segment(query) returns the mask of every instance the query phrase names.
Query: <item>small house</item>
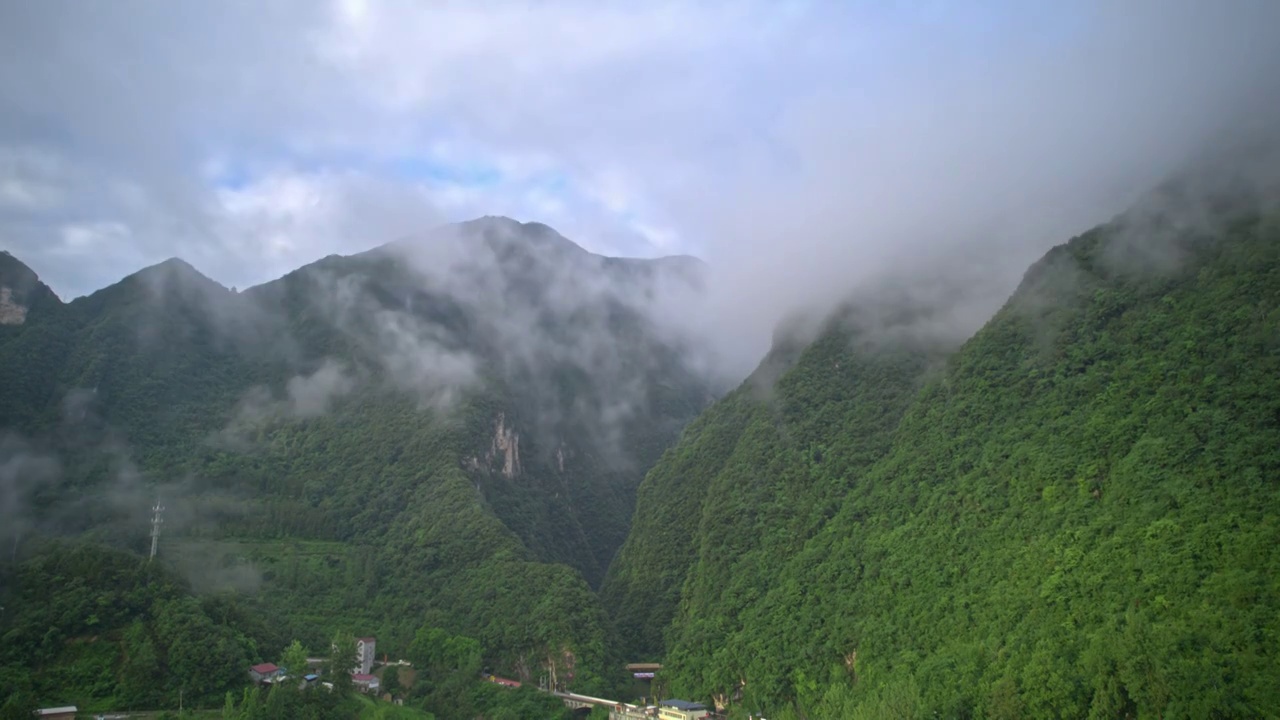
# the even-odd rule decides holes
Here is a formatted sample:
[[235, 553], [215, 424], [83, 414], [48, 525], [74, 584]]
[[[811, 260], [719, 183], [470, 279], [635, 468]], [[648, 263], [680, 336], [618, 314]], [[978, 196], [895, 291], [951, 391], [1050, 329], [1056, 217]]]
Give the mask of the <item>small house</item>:
[[77, 706], [61, 706], [63, 707], [43, 708], [36, 711], [35, 716], [44, 720], [74, 720], [78, 711]]
[[365, 673], [358, 673], [352, 675], [353, 684], [359, 689], [364, 692], [377, 692], [380, 688], [380, 681], [378, 677], [374, 675]]
[[274, 682], [283, 674], [281, 668], [272, 663], [261, 663], [251, 667], [249, 671], [250, 677], [255, 683], [270, 682]]
[[677, 699], [667, 699], [659, 702], [658, 717], [662, 720], [697, 720], [707, 717], [711, 712], [700, 703]]

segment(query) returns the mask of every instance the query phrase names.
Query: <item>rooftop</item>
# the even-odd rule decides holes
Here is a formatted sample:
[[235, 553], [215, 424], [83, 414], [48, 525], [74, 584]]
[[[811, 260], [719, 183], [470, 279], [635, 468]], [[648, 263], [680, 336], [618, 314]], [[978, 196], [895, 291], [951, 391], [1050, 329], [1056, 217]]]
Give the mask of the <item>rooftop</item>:
[[662, 706], [674, 708], [680, 710], [686, 710], [693, 711], [706, 709], [703, 704], [679, 699], [662, 700], [659, 704]]
[[260, 673], [269, 673], [278, 671], [280, 668], [276, 665], [272, 663], [261, 663], [251, 667], [251, 670]]

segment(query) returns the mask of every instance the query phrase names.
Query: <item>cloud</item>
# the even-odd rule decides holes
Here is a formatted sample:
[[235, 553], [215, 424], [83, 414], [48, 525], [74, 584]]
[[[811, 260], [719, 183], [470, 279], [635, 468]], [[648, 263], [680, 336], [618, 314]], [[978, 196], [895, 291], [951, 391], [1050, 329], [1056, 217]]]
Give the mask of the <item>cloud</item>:
[[[1214, 4], [1184, 0], [1073, 4], [716, 2], [419, 4], [367, 1], [189, 4], [115, 3], [109, 8], [56, 0], [0, 9], [0, 238], [66, 296], [91, 291], [148, 262], [180, 255], [225, 284], [246, 286], [330, 253], [352, 253], [439, 222], [492, 213], [545, 221], [591, 250], [629, 254], [693, 253], [716, 271], [706, 315], [673, 319], [710, 335], [739, 373], [758, 360], [777, 321], [794, 307], [828, 303], [865, 279], [920, 263], [941, 267], [957, 258], [984, 266], [980, 306], [1009, 293], [1023, 269], [1047, 247], [1117, 212], [1240, 114], [1271, 112], [1254, 101], [1275, 96], [1280, 50], [1268, 33], [1280, 22], [1280, 6], [1266, 0]], [[67, 238], [107, 237], [119, 252], [57, 253]]]
[[289, 380], [286, 387], [289, 404], [289, 413], [296, 417], [312, 417], [325, 413], [334, 399], [339, 398], [352, 391], [356, 382], [348, 375], [344, 367], [334, 361], [328, 361], [313, 373], [305, 376], [295, 376]]
[[392, 182], [357, 171], [324, 170], [308, 173], [276, 169], [238, 187], [221, 187], [216, 190], [218, 224], [213, 227], [221, 241], [216, 247], [246, 262], [263, 262], [273, 275], [279, 276], [295, 268], [301, 257], [320, 256], [372, 246], [440, 222], [424, 186]]
[[690, 236], [709, 238], [704, 255], [719, 275], [707, 332], [722, 333], [724, 347], [741, 347], [735, 358], [758, 357], [760, 331], [793, 307], [823, 306], [874, 278], [947, 276], [947, 268], [969, 266], [967, 294], [954, 300], [970, 306], [962, 330], [972, 332], [1007, 297], [1028, 265], [1053, 245], [1113, 216], [1253, 113], [1275, 118], [1275, 107], [1259, 107], [1255, 97], [1277, 98], [1280, 48], [1262, 38], [1260, 28], [1280, 20], [1280, 8], [1266, 2], [1219, 6], [1181, 3], [1130, 3], [1087, 7], [1054, 43], [1028, 45], [1039, 21], [1013, 17], [983, 48], [926, 28], [916, 38], [916, 50], [884, 56], [872, 84], [827, 89], [785, 109], [778, 127], [788, 162], [753, 161], [786, 177], [753, 171], [726, 178], [712, 192], [689, 199], [676, 219]]
[[0, 547], [6, 560], [12, 559], [18, 551], [22, 539], [36, 523], [30, 512], [31, 503], [40, 491], [52, 488], [61, 478], [61, 464], [53, 457], [34, 448], [26, 439], [6, 431], [0, 437], [0, 527], [7, 528], [0, 540]]
[[60, 241], [52, 248], [50, 252], [65, 256], [88, 255], [99, 255], [109, 253], [119, 246], [129, 242], [131, 233], [128, 227], [118, 222], [91, 222], [87, 223], [68, 223], [60, 228]]
[[259, 385], [252, 388], [241, 398], [227, 427], [220, 431], [213, 440], [215, 444], [238, 448], [247, 447], [246, 434], [263, 422], [280, 419], [305, 419], [320, 416], [329, 411], [332, 405], [355, 390], [360, 380], [348, 365], [326, 358], [314, 372], [296, 374], [286, 381], [282, 393], [276, 394], [268, 387]]
[[63, 196], [59, 189], [62, 171], [56, 158], [50, 154], [27, 148], [11, 148], [0, 148], [0, 211], [23, 211], [36, 212], [49, 210], [61, 204]]
[[[58, 437], [61, 453], [10, 430], [0, 433], [0, 566], [23, 558], [31, 540], [74, 536], [94, 542], [106, 542], [145, 554], [152, 507], [159, 501], [165, 508], [161, 545], [162, 559], [187, 577], [199, 591], [234, 589], [251, 592], [261, 583], [256, 569], [250, 564], [229, 565], [218, 554], [218, 545], [199, 539], [221, 522], [253, 513], [253, 507], [190, 477], [157, 482], [140, 474], [119, 434], [103, 422], [94, 412], [95, 391], [72, 389], [63, 400], [63, 420]], [[91, 486], [67, 484], [71, 476], [89, 466], [103, 466], [107, 474], [102, 482]], [[59, 454], [69, 458], [65, 468]]]
[[[617, 264], [589, 254], [548, 227], [501, 218], [488, 218], [403, 240], [373, 254], [411, 272], [403, 281], [405, 312], [394, 315], [410, 330], [408, 348], [420, 348], [424, 335], [435, 352], [402, 352], [397, 354], [436, 376], [450, 377], [448, 357], [459, 356], [462, 346], [470, 350], [454, 381], [465, 386], [472, 377], [465, 372], [481, 372], [506, 385], [524, 411], [538, 416], [514, 419], [523, 431], [535, 431], [545, 453], [573, 438], [607, 453], [619, 450], [629, 422], [648, 407], [652, 378], [681, 383], [674, 352], [690, 375], [709, 366], [693, 339], [665, 319], [668, 304], [686, 304], [697, 292], [684, 264]], [[574, 416], [598, 419], [592, 427], [571, 426]], [[667, 344], [633, 342], [639, 332]], [[626, 463], [619, 451], [608, 459]], [[396, 347], [383, 340], [378, 347]]]

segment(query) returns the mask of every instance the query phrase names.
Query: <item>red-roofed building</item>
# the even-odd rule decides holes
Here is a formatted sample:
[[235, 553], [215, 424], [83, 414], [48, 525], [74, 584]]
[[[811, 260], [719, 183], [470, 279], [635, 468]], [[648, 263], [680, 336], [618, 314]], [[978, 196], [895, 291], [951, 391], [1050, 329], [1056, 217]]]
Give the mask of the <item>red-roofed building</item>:
[[380, 688], [380, 681], [378, 677], [374, 675], [365, 673], [357, 673], [352, 675], [352, 680], [354, 685], [361, 690], [365, 692], [377, 692]]
[[521, 682], [505, 678], [495, 676], [491, 676], [490, 681], [505, 687], [512, 688], [517, 688], [521, 687]]
[[281, 669], [276, 665], [272, 663], [262, 663], [251, 667], [249, 673], [254, 682], [269, 682], [273, 681], [281, 675]]

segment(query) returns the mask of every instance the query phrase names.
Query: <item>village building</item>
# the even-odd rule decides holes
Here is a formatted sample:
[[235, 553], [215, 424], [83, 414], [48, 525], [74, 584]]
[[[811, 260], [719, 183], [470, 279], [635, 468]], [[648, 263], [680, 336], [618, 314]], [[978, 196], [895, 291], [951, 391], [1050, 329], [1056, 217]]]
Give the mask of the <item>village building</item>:
[[57, 707], [38, 709], [34, 715], [42, 720], [74, 720], [79, 709], [75, 706], [63, 706]]
[[658, 713], [659, 720], [697, 720], [710, 716], [710, 712], [703, 704], [677, 699], [667, 699], [659, 702]]
[[283, 675], [282, 669], [273, 663], [263, 663], [252, 666], [249, 670], [250, 677], [255, 683], [274, 682]]
[[356, 666], [353, 670], [354, 673], [366, 675], [371, 673], [375, 659], [376, 641], [374, 637], [363, 637], [356, 640]]
[[657, 716], [657, 707], [652, 705], [648, 706], [638, 706], [627, 704], [620, 704], [610, 709], [609, 720], [654, 720]]
[[367, 693], [372, 692], [376, 693], [380, 688], [380, 681], [378, 677], [374, 675], [365, 673], [357, 673], [352, 675], [353, 684], [360, 690]]

